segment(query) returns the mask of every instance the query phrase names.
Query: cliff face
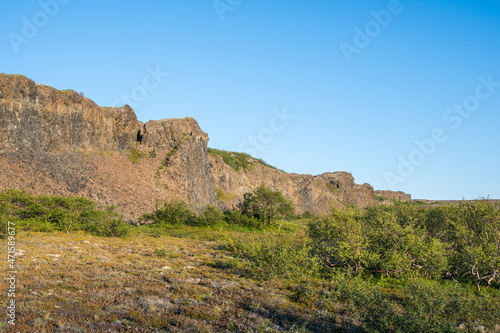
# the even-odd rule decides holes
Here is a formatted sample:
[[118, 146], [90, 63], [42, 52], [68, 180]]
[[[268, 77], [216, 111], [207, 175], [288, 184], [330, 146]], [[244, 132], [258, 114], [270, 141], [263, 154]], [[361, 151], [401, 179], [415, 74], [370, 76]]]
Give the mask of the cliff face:
[[79, 149], [105, 151], [119, 151], [127, 149], [137, 139], [137, 135], [140, 125], [133, 110], [127, 106], [120, 108], [103, 108], [72, 90], [60, 91], [51, 87], [36, 84], [28, 78], [18, 75], [10, 75], [0, 74], [0, 129], [0, 152], [10, 152], [24, 150], [30, 150], [52, 152], [59, 152]]
[[295, 204], [298, 213], [309, 211], [316, 214], [327, 213], [333, 205], [339, 207], [345, 204], [361, 207], [365, 207], [374, 203], [373, 189], [369, 184], [359, 185], [354, 183], [354, 179], [351, 174], [345, 172], [327, 173], [318, 176], [291, 174], [257, 163], [251, 163], [249, 170], [243, 169], [236, 171], [224, 162], [222, 157], [210, 153], [209, 158], [215, 180], [219, 198], [225, 208], [229, 208], [239, 202], [244, 194], [263, 184], [276, 190], [280, 190], [284, 195]]
[[374, 195], [378, 197], [381, 200], [393, 200], [403, 202], [409, 202], [412, 200], [410, 195], [400, 191], [397, 192], [393, 191], [382, 190], [378, 190], [374, 192]]
[[163, 152], [161, 162], [156, 172], [156, 185], [166, 191], [173, 198], [185, 201], [191, 205], [198, 208], [209, 203], [215, 205], [217, 200], [216, 196], [214, 179], [210, 171], [210, 166], [208, 160], [208, 151], [207, 147], [208, 135], [202, 131], [196, 121], [191, 118], [184, 119], [168, 119], [160, 121], [150, 121], [143, 125], [141, 149], [151, 154], [157, 151]]
[[151, 121], [145, 124], [137, 120], [135, 113], [129, 106], [118, 108], [103, 108], [72, 90], [62, 91], [46, 86], [38, 85], [24, 76], [0, 74], [0, 177], [0, 189], [11, 188], [26, 190], [35, 194], [76, 195], [89, 197], [103, 206], [113, 204], [129, 219], [135, 219], [143, 213], [153, 209], [156, 200], [183, 200], [198, 209], [207, 204], [217, 204], [215, 187], [209, 165], [207, 148], [208, 136], [199, 127], [195, 119], [167, 119], [160, 121]]
[[[369, 184], [356, 185], [351, 174], [343, 172], [327, 173], [318, 176], [291, 174], [257, 163], [250, 163], [250, 168], [237, 171], [226, 164], [220, 156], [209, 154], [207, 149], [208, 135], [202, 131], [194, 119], [167, 119], [143, 123], [137, 120], [135, 113], [129, 106], [118, 108], [103, 108], [72, 90], [60, 91], [50, 87], [36, 84], [25, 76], [0, 74], [0, 189], [12, 188], [25, 190], [35, 194], [88, 196], [102, 206], [114, 204], [127, 219], [135, 219], [143, 213], [151, 211], [157, 200], [184, 200], [194, 208], [199, 209], [208, 204], [229, 208], [239, 202], [244, 194], [263, 184], [283, 192], [286, 197], [294, 202], [299, 212], [326, 213], [332, 205], [341, 206], [346, 204], [361, 207], [376, 203], [373, 189]], [[398, 196], [406, 199], [405, 194], [392, 194], [386, 191], [384, 197]]]

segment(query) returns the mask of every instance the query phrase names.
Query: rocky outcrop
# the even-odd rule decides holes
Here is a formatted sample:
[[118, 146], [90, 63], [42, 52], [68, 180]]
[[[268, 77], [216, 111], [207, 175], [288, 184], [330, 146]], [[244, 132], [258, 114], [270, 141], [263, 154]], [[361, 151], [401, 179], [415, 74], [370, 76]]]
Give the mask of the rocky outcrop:
[[25, 150], [52, 152], [57, 153], [79, 149], [101, 151], [124, 151], [137, 140], [137, 135], [140, 125], [133, 110], [128, 105], [121, 108], [103, 108], [72, 90], [60, 91], [51, 87], [35, 84], [32, 80], [20, 75], [10, 75], [0, 74], [0, 129], [0, 152], [11, 152]]
[[[208, 135], [202, 131], [195, 119], [167, 119], [143, 123], [137, 120], [135, 113], [128, 105], [118, 108], [101, 107], [72, 90], [60, 91], [54, 88], [36, 84], [25, 76], [0, 74], [0, 189], [12, 188], [25, 190], [34, 194], [73, 195], [89, 197], [102, 206], [114, 204], [127, 219], [135, 219], [143, 213], [153, 210], [156, 200], [184, 200], [194, 208], [199, 209], [208, 204], [229, 208], [239, 202], [244, 194], [263, 184], [280, 191], [296, 205], [298, 212], [326, 213], [334, 205], [363, 207], [376, 203], [373, 189], [369, 184], [357, 185], [351, 174], [344, 172], [327, 173], [317, 176], [286, 173], [249, 158], [249, 168], [237, 171], [223, 161], [222, 157], [207, 153]], [[381, 194], [385, 197], [406, 199], [406, 195], [388, 191]]]
[[197, 122], [191, 118], [183, 119], [167, 119], [159, 121], [150, 121], [143, 125], [141, 144], [141, 150], [145, 150], [151, 154], [157, 151], [163, 152], [161, 163], [156, 172], [156, 184], [167, 192], [171, 197], [185, 201], [194, 207], [199, 208], [207, 204], [216, 204], [216, 198], [215, 185], [208, 160], [208, 151], [207, 147], [208, 135], [201, 130]]
[[114, 204], [127, 218], [134, 219], [143, 213], [152, 210], [156, 200], [183, 200], [198, 209], [207, 204], [217, 204], [214, 181], [209, 166], [207, 149], [208, 135], [202, 131], [194, 119], [168, 119], [143, 123], [137, 120], [135, 113], [129, 106], [118, 108], [103, 108], [72, 90], [62, 91], [46, 86], [36, 84], [25, 76], [0, 74], [0, 189], [11, 188], [26, 190], [34, 194], [71, 195], [86, 196], [96, 201], [102, 206]]
[[252, 161], [248, 170], [244, 169], [235, 170], [224, 162], [222, 157], [210, 153], [209, 158], [217, 189], [218, 197], [225, 208], [229, 208], [237, 204], [242, 198], [244, 194], [263, 184], [281, 192], [295, 204], [298, 213], [309, 211], [316, 214], [328, 213], [332, 206], [341, 206], [348, 205], [362, 207], [375, 203], [373, 195], [373, 189], [369, 184], [359, 185], [354, 183], [354, 179], [351, 174], [346, 172], [326, 173], [318, 176], [294, 174], [289, 174], [271, 167]]
[[403, 202], [408, 202], [412, 201], [411, 196], [410, 194], [407, 194], [403, 192], [399, 191], [398, 192], [385, 190], [378, 190], [374, 192], [374, 195], [380, 200], [393, 200]]

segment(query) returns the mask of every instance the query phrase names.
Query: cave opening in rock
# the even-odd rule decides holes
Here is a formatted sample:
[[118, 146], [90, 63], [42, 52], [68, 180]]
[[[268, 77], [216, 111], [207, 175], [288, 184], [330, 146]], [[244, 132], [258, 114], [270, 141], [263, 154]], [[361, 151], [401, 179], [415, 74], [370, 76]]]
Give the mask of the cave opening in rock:
[[137, 133], [137, 143], [138, 141], [141, 145], [142, 144], [143, 134], [141, 134], [141, 130], [140, 129]]

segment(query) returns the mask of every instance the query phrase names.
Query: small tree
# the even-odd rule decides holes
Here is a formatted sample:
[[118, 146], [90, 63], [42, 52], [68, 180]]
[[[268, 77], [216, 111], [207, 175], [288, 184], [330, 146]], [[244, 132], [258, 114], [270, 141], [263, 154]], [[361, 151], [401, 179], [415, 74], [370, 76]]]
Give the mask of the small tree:
[[207, 205], [204, 209], [202, 213], [196, 218], [195, 223], [198, 225], [203, 226], [207, 226], [211, 227], [215, 226], [220, 223], [224, 220], [224, 215], [220, 210], [215, 207], [211, 205]]
[[458, 205], [449, 206], [447, 215], [451, 250], [451, 270], [450, 275], [462, 278], [472, 276], [479, 288], [481, 283], [485, 281], [488, 286], [494, 281], [500, 281], [500, 210], [491, 202], [487, 200], [479, 200], [481, 201], [467, 202], [465, 201]]
[[367, 236], [367, 226], [363, 224], [363, 220], [360, 214], [357, 210], [353, 209], [340, 210], [332, 209], [330, 214], [316, 218], [308, 224], [308, 235], [311, 240], [314, 251], [319, 257], [323, 265], [328, 268], [334, 268], [336, 267], [345, 268], [351, 273], [357, 273], [362, 272], [364, 268], [371, 266], [373, 262], [377, 261], [380, 255], [371, 251], [369, 239]]
[[280, 191], [276, 191], [266, 187], [262, 184], [252, 192], [244, 194], [244, 199], [240, 206], [243, 213], [257, 218], [265, 225], [271, 225], [276, 218], [281, 218], [281, 223], [279, 226], [280, 229], [285, 219], [288, 216], [294, 215], [295, 209], [291, 201], [287, 200]]
[[189, 223], [194, 220], [195, 216], [187, 204], [183, 201], [174, 200], [172, 201], [167, 201], [160, 207], [158, 201], [155, 206], [155, 210], [151, 213], [142, 215], [140, 220], [151, 220], [160, 225], [179, 225]]

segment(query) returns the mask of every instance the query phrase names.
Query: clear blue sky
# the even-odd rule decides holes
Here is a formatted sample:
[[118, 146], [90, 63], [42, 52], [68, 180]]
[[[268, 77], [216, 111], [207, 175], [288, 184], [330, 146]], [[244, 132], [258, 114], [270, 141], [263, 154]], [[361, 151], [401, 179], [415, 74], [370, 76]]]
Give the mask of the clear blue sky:
[[[500, 199], [500, 17], [500, 2], [475, 0], [308, 1], [220, 0], [175, 1], [171, 0], [133, 1], [56, 0], [32, 1], [4, 1], [0, 15], [0, 72], [24, 74], [36, 82], [62, 89], [74, 89], [104, 106], [123, 104], [125, 94], [130, 96], [139, 120], [193, 116], [210, 138], [209, 147], [249, 152], [288, 172], [315, 174], [332, 171], [350, 171], [358, 183], [368, 182], [376, 188], [402, 190], [416, 198], [445, 199], [476, 198], [489, 195]], [[159, 71], [155, 79], [149, 72]]]

